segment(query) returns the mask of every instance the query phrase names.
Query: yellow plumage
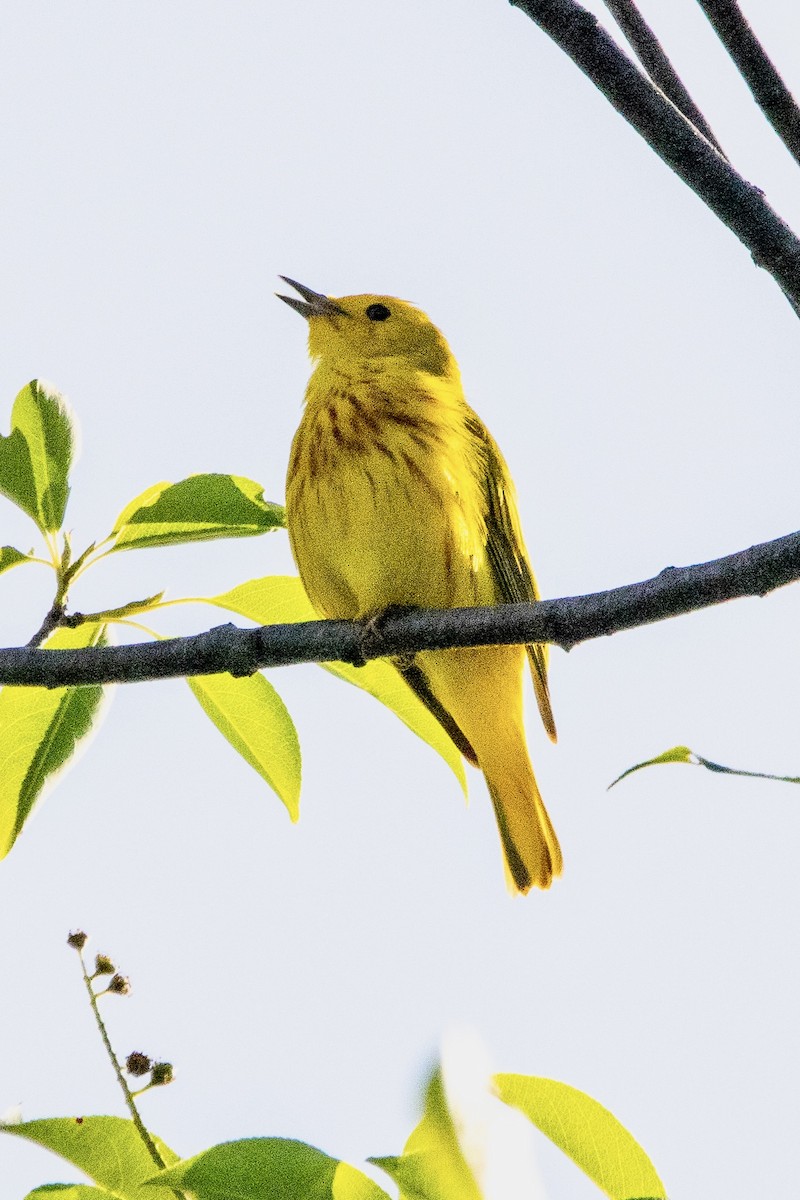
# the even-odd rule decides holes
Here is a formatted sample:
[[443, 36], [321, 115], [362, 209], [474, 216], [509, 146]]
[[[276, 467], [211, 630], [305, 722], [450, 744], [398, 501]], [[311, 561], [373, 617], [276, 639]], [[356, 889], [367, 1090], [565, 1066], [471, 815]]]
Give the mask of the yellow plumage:
[[[375, 616], [391, 606], [456, 607], [537, 599], [538, 594], [523, 542], [511, 478], [497, 446], [464, 397], [458, 367], [443, 336], [420, 310], [396, 298], [366, 295], [332, 299], [287, 279], [304, 299], [281, 297], [309, 320], [309, 351], [316, 364], [307, 389], [305, 410], [293, 443], [287, 479], [287, 523], [293, 552], [305, 587], [314, 606], [323, 616], [354, 619]], [[512, 646], [427, 652], [394, 663], [466, 757], [483, 771], [493, 802], [510, 878], [518, 891], [548, 886], [562, 868], [561, 851], [533, 775], [523, 727], [523, 671], [528, 657], [540, 712], [548, 735], [556, 740], [546, 678], [546, 646]]]

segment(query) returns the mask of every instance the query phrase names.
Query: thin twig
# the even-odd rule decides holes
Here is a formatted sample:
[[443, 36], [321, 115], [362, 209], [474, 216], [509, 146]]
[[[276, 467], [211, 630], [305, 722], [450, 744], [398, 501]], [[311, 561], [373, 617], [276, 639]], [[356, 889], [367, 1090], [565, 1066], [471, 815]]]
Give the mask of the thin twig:
[[512, 0], [512, 4], [528, 15], [570, 57], [650, 146], [736, 235], [750, 251], [755, 262], [774, 277], [800, 316], [800, 240], [767, 202], [761, 190], [748, 182], [700, 135], [678, 109], [641, 72], [590, 12], [573, 0]]
[[727, 157], [703, 114], [697, 106], [673, 66], [663, 47], [651, 28], [644, 19], [633, 0], [603, 0], [629, 43], [652, 80], [717, 150], [723, 157]]
[[567, 650], [581, 642], [688, 613], [735, 598], [762, 595], [800, 578], [800, 531], [706, 563], [680, 568], [668, 567], [653, 579], [589, 595], [521, 604], [442, 610], [418, 610], [388, 614], [379, 622], [321, 621], [243, 629], [228, 624], [194, 636], [134, 645], [67, 650], [34, 650], [22, 648], [0, 650], [0, 683], [52, 687], [128, 682], [229, 672], [235, 676], [250, 675], [258, 669], [305, 662], [345, 661], [358, 665], [375, 658], [408, 654], [423, 650], [500, 644], [553, 643]]
[[749, 88], [758, 105], [795, 160], [800, 164], [800, 110], [792, 94], [759, 41], [735, 0], [697, 0]]
[[53, 632], [63, 624], [65, 619], [67, 598], [74, 568], [70, 568], [70, 560], [71, 550], [69, 536], [65, 534], [63, 555], [59, 557], [57, 550], [53, 549], [53, 563], [57, 578], [56, 592], [51, 607], [39, 628], [26, 645], [32, 649], [41, 646]]
[[28, 648], [37, 648], [58, 628], [65, 623], [65, 607], [63, 602], [56, 600], [51, 607], [38, 630], [27, 643]]
[[98, 1006], [98, 994], [94, 991], [92, 980], [87, 971], [82, 949], [79, 953], [84, 982], [95, 1021], [108, 1057], [116, 1076], [134, 1125], [152, 1160], [159, 1169], [163, 1170], [167, 1165], [156, 1145], [152, 1136], [144, 1124], [136, 1106], [111, 1043], [107, 1030]]
[[[135, 1097], [128, 1086], [110, 1040], [106, 1027], [99, 1009], [98, 998], [107, 993], [96, 993], [93, 986], [93, 977], [88, 975], [82, 947], [78, 951], [85, 986], [95, 1021], [108, 1057], [114, 1071], [136, 1130], [155, 1166], [160, 1170], [164, 1170], [167, 1165], [150, 1132], [145, 1125], [135, 1103]], [[170, 1189], [177, 1200], [186, 1200], [185, 1193], [176, 1189]]]

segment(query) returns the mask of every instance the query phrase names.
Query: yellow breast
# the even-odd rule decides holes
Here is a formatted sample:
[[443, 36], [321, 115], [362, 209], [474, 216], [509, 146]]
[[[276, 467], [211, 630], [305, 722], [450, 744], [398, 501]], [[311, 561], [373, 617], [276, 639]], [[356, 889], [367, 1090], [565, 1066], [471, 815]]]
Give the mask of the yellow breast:
[[485, 558], [486, 528], [479, 448], [466, 423], [469, 411], [458, 383], [417, 372], [369, 368], [353, 374], [321, 363], [309, 382], [304, 415], [294, 440], [287, 480], [287, 522], [293, 550], [306, 589], [316, 608], [325, 616], [355, 618], [370, 615], [392, 605], [446, 607], [492, 602], [495, 597]]

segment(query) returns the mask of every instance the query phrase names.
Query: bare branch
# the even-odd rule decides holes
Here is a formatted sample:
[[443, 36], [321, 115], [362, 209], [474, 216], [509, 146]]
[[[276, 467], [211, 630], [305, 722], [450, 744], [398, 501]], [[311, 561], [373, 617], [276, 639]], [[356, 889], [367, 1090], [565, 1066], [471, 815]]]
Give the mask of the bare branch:
[[145, 644], [75, 650], [0, 649], [0, 683], [51, 687], [141, 681], [227, 672], [242, 677], [262, 668], [306, 662], [347, 661], [358, 665], [374, 658], [462, 646], [547, 642], [569, 649], [581, 642], [695, 611], [734, 598], [762, 595], [800, 578], [800, 531], [713, 561], [682, 568], [668, 567], [653, 579], [589, 595], [522, 604], [443, 610], [419, 610], [388, 614], [379, 622], [320, 621], [243, 630], [228, 624], [198, 635]]
[[761, 190], [745, 180], [694, 128], [673, 103], [645, 77], [589, 12], [573, 0], [512, 0], [512, 4], [522, 10], [565, 51], [649, 145], [736, 235], [750, 251], [756, 263], [771, 272], [800, 316], [800, 240], [767, 202]]
[[763, 112], [796, 161], [800, 164], [800, 110], [794, 98], [750, 26], [735, 0], [697, 0]]
[[696, 105], [650, 26], [645, 21], [633, 0], [604, 0], [607, 7], [652, 80], [716, 149], [723, 157], [727, 157], [703, 114]]

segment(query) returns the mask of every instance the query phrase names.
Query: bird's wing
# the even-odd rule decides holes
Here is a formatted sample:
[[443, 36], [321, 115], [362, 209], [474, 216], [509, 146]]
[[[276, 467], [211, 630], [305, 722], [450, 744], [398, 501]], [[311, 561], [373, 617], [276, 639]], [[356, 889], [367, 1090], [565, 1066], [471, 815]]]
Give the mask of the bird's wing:
[[[484, 460], [483, 487], [486, 506], [487, 555], [500, 603], [532, 602], [539, 599], [538, 587], [527, 557], [513, 484], [501, 452], [481, 421], [474, 414], [469, 419], [470, 431], [482, 445]], [[547, 678], [547, 644], [528, 644], [527, 649], [537, 703], [546, 732], [553, 742], [557, 735], [553, 716]]]

